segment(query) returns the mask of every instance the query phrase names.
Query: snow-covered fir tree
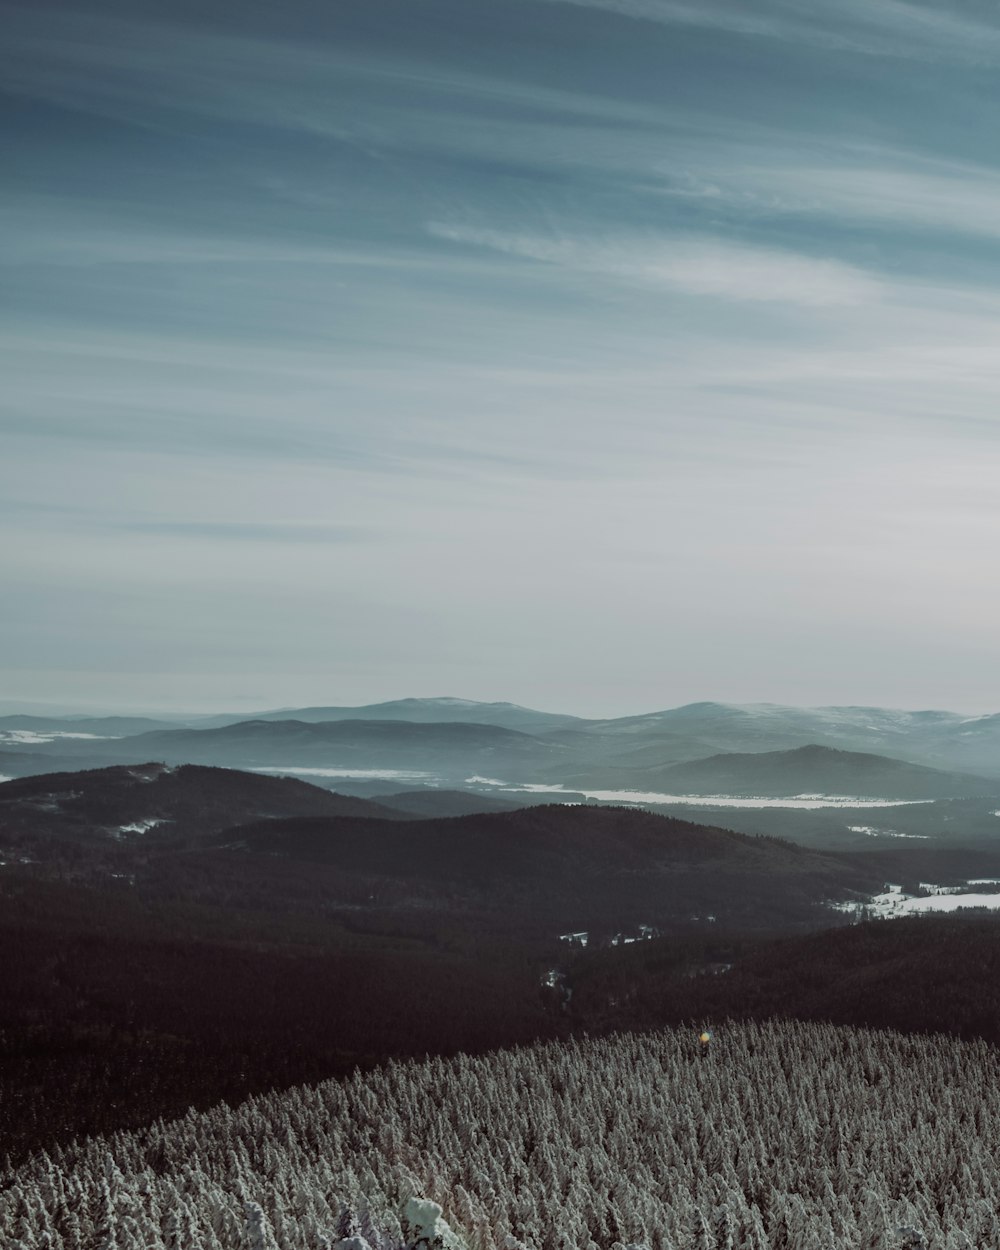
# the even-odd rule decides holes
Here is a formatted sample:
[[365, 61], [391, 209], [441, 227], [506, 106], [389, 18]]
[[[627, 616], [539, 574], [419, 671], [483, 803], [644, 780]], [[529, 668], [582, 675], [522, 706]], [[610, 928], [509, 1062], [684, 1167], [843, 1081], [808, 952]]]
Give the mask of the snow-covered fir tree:
[[644, 1250], [978, 1250], [1000, 1246], [1000, 1096], [996, 1050], [986, 1044], [794, 1023], [734, 1025], [717, 1029], [710, 1057], [698, 1056], [696, 1035], [675, 1031], [556, 1043], [479, 1057], [396, 1064], [349, 1080], [305, 1087], [45, 1152], [0, 1175], [0, 1246], [10, 1250]]

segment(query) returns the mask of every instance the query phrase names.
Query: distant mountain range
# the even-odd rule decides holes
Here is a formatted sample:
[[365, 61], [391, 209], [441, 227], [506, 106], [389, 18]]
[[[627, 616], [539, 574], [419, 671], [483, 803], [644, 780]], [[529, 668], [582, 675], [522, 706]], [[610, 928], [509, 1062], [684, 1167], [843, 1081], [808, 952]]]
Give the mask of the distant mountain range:
[[507, 702], [481, 702], [449, 697], [434, 698], [409, 698], [355, 707], [324, 706], [275, 710], [257, 714], [252, 717], [231, 715], [211, 717], [193, 727], [225, 727], [248, 719], [272, 721], [291, 719], [311, 723], [351, 720], [382, 720], [421, 723], [468, 723], [492, 725], [528, 733], [541, 733], [581, 723], [580, 718], [571, 715], [542, 712]]
[[524, 785], [701, 795], [716, 793], [778, 797], [806, 793], [839, 794], [903, 801], [1000, 795], [1000, 716], [966, 717], [940, 711], [910, 712], [871, 708], [802, 708], [704, 703], [639, 716], [600, 721], [540, 712], [507, 703], [483, 703], [447, 698], [401, 700], [358, 708], [318, 707], [268, 712], [254, 719], [206, 718], [184, 727], [136, 718], [0, 718], [0, 774], [18, 776], [60, 768], [143, 762], [150, 760], [294, 772], [365, 781], [392, 789], [425, 785], [452, 790], [493, 785], [498, 791]]

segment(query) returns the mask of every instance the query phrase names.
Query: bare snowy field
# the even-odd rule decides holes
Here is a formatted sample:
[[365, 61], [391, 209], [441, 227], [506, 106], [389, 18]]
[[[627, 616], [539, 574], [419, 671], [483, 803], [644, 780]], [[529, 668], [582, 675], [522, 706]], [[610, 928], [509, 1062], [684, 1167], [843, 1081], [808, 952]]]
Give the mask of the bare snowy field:
[[695, 1029], [553, 1044], [484, 1056], [399, 1064], [346, 1081], [293, 1090], [41, 1155], [0, 1176], [0, 1244], [21, 1250], [188, 1250], [397, 1250], [440, 1242], [448, 1250], [729, 1250], [973, 1250], [1000, 1245], [1000, 1084], [995, 1080], [997, 1052], [986, 1043], [792, 1023], [716, 1026], [710, 1052], [700, 1055]]
[[[904, 893], [900, 886], [887, 884], [886, 889], [865, 902], [842, 902], [830, 904], [833, 909], [860, 917], [865, 914], [882, 919], [891, 919], [909, 915], [936, 912], [953, 912], [962, 908], [982, 908], [1000, 911], [1000, 892], [985, 893], [973, 891], [963, 887], [944, 887], [930, 883], [919, 883], [926, 894], [916, 895]], [[994, 879], [979, 879], [966, 882], [966, 886], [998, 884]]]

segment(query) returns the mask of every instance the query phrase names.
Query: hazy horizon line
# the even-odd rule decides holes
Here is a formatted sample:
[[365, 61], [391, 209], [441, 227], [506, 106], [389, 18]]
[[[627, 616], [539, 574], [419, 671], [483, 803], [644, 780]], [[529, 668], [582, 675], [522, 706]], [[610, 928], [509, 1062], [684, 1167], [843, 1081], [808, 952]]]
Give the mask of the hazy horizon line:
[[131, 717], [174, 721], [199, 720], [222, 716], [237, 716], [246, 720], [315, 708], [362, 709], [409, 701], [426, 702], [452, 702], [485, 707], [503, 705], [551, 715], [567, 716], [582, 720], [612, 720], [653, 715], [703, 705], [737, 708], [775, 708], [802, 711], [865, 709], [913, 714], [940, 713], [977, 719], [999, 714], [995, 709], [977, 710], [921, 704], [908, 705], [859, 702], [831, 703], [795, 703], [770, 700], [736, 700], [709, 698], [662, 704], [642, 710], [607, 712], [573, 712], [525, 704], [512, 699], [474, 699], [457, 695], [402, 695], [387, 698], [374, 698], [364, 702], [338, 702], [330, 698], [268, 706], [257, 700], [244, 709], [208, 704], [201, 707], [167, 708], [146, 703], [98, 705], [82, 700], [36, 700], [24, 699], [0, 700], [0, 718], [23, 716], [58, 719], [78, 718]]

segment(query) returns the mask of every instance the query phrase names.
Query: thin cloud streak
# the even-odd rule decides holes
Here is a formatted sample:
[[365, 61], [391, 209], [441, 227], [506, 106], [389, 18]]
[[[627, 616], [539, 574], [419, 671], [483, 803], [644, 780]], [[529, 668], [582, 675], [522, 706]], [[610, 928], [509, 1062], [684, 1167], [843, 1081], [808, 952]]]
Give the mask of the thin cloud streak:
[[432, 222], [426, 227], [431, 235], [453, 242], [488, 248], [522, 258], [603, 276], [630, 284], [666, 287], [686, 294], [737, 301], [790, 303], [808, 306], [852, 305], [878, 300], [879, 284], [873, 277], [840, 262], [698, 238], [597, 240], [512, 233], [485, 228]]
[[[393, 145], [398, 116], [380, 132], [347, 113], [346, 105], [353, 102], [349, 89], [363, 84], [377, 89], [369, 104], [389, 123], [393, 91], [438, 102], [450, 126], [461, 125], [461, 114], [453, 114], [458, 99], [500, 109], [531, 107], [539, 118], [590, 120], [632, 127], [663, 124], [656, 111], [624, 101], [420, 62], [398, 50], [373, 54], [340, 52], [335, 45], [226, 33], [186, 24], [47, 9], [44, 15], [32, 8], [11, 5], [1, 59], [7, 92], [135, 122], [140, 120], [129, 106], [139, 102], [146, 111], [207, 116], [268, 127], [317, 133], [365, 148], [382, 137]], [[49, 36], [55, 21], [64, 36], [56, 42]]]
[[224, 702], [233, 691], [257, 706], [451, 692], [596, 711], [714, 698], [924, 702], [923, 679], [948, 651], [952, 703], [1000, 701], [986, 689], [1000, 602], [991, 564], [998, 543], [999, 283], [994, 92], [972, 63], [972, 35], [931, 5], [674, 2], [644, 6], [670, 21], [615, 21], [592, 4], [470, 6], [460, 0], [322, 6], [230, 7], [182, 19], [150, 1], [87, 0], [86, 13], [19, 8], [4, 30], [18, 126], [8, 133], [16, 181], [3, 222], [6, 433], [0, 483], [18, 502], [3, 549], [1, 648], [21, 696]]
[[808, 5], [769, 0], [751, 7], [733, 0], [698, 0], [697, 4], [677, 0], [541, 0], [547, 2], [604, 10], [617, 16], [669, 25], [693, 26], [726, 31], [734, 34], [802, 44], [833, 50], [897, 59], [911, 59], [931, 62], [948, 61], [973, 65], [994, 65], [1000, 58], [1000, 24], [966, 19], [933, 4], [906, 3], [901, 0], [814, 0]]
[[899, 231], [937, 232], [943, 245], [961, 236], [1000, 238], [1000, 174], [993, 168], [925, 158], [913, 152], [890, 148], [866, 150], [863, 164], [850, 150], [829, 146], [824, 164], [816, 164], [814, 154], [797, 153], [791, 161], [776, 140], [772, 148], [725, 147], [722, 151], [693, 153], [687, 159], [687, 174], [662, 188], [669, 195], [698, 200], [717, 211], [724, 206], [749, 218], [796, 216], [829, 225], [867, 223]]

